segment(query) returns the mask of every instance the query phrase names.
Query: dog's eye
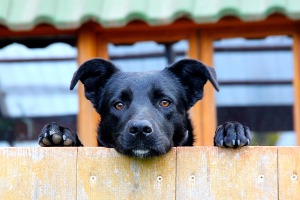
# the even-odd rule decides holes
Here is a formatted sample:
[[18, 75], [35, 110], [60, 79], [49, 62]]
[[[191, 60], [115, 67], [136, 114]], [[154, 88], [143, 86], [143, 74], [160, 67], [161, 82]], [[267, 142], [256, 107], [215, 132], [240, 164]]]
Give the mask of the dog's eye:
[[168, 107], [171, 103], [171, 101], [167, 100], [163, 100], [160, 102], [160, 106], [164, 107]]
[[122, 110], [125, 106], [122, 102], [118, 102], [113, 106], [118, 110]]

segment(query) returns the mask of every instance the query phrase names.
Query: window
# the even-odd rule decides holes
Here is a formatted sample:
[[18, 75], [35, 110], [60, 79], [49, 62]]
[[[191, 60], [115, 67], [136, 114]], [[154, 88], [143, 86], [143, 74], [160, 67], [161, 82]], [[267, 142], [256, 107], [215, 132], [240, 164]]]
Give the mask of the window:
[[108, 48], [110, 59], [120, 68], [125, 71], [145, 71], [160, 70], [172, 63], [186, 56], [187, 48], [188, 50], [188, 45], [187, 41], [183, 40], [183, 41], [171, 43], [158, 43], [151, 41], [138, 42], [133, 44], [127, 45], [118, 45], [110, 44]]
[[218, 124], [228, 121], [238, 121], [249, 126], [254, 133], [254, 140], [253, 145], [296, 145], [295, 134], [293, 130], [293, 88], [292, 84], [293, 74], [293, 57], [291, 47], [293, 42], [291, 38], [286, 36], [270, 36], [270, 37], [259, 39], [246, 39], [242, 38], [226, 39], [214, 42], [215, 55], [214, 56], [214, 62], [217, 72], [220, 85], [220, 92], [216, 94]]
[[[70, 91], [69, 87], [72, 76], [77, 67], [77, 52], [76, 48], [64, 43], [55, 43], [43, 48], [29, 48], [16, 42], [0, 49], [0, 92], [1, 96], [0, 103], [0, 145], [7, 145], [7, 142], [14, 146], [25, 145], [37, 145], [37, 141], [38, 135], [45, 124], [54, 121], [58, 122], [76, 130], [76, 115], [78, 111], [78, 102], [77, 91]], [[27, 143], [21, 143], [21, 141], [27, 141]]]

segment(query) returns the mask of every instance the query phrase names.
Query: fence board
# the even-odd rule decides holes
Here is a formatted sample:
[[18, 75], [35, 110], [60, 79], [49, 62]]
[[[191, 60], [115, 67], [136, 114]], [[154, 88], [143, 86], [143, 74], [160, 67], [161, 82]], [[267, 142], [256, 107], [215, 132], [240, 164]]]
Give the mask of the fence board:
[[0, 148], [0, 199], [6, 200], [16, 199], [14, 200], [37, 199], [76, 199], [76, 166], [77, 148]]
[[277, 184], [277, 149], [268, 147], [246, 147], [238, 150], [210, 147], [201, 147], [185, 148], [177, 148], [177, 182], [176, 195], [177, 199], [203, 199], [207, 200], [212, 199], [227, 199], [225, 200], [250, 199], [256, 200], [259, 199], [278, 199]]
[[278, 153], [278, 163], [279, 185], [279, 199], [286, 200], [286, 199], [291, 200], [299, 200], [300, 194], [300, 185], [299, 181], [300, 177], [299, 178], [300, 172], [300, 147], [292, 147], [294, 148], [288, 147], [290, 148], [279, 148]]
[[77, 179], [78, 199], [138, 199], [175, 199], [176, 148], [169, 153], [162, 157], [150, 159], [135, 159], [120, 155], [114, 149], [100, 148], [89, 148], [78, 148], [78, 177]]
[[77, 148], [0, 148], [0, 199], [90, 199], [196, 199], [215, 200], [224, 199], [256, 199], [299, 199], [300, 193], [300, 186], [298, 174], [300, 173], [300, 147], [249, 147], [238, 149], [229, 149], [213, 147], [185, 147], [175, 148], [165, 156], [148, 159], [134, 159], [119, 154], [113, 149], [94, 147]]

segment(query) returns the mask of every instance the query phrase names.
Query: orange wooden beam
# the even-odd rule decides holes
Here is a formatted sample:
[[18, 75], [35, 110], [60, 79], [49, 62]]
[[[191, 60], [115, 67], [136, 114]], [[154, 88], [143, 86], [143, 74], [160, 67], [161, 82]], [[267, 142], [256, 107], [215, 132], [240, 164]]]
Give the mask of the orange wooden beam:
[[[203, 125], [201, 119], [201, 110], [202, 104], [198, 103], [196, 103], [190, 111], [192, 123], [193, 123], [194, 132], [195, 140], [194, 145], [199, 146], [203, 145], [203, 140], [202, 136], [203, 132]], [[197, 31], [194, 31], [190, 36], [188, 39], [189, 39], [189, 50], [188, 54], [190, 58], [197, 59], [199, 59], [199, 35]]]
[[[204, 95], [203, 100], [199, 102], [201, 105], [200, 113], [202, 124], [202, 138], [203, 140], [202, 145], [207, 146], [213, 145], [213, 139], [217, 124], [217, 118], [215, 98], [215, 90], [212, 85], [208, 82], [209, 83], [205, 85], [204, 90]], [[204, 63], [209, 66], [213, 66], [213, 39], [210, 34], [203, 31], [199, 33], [199, 59]]]
[[[79, 104], [78, 123], [77, 121], [78, 127], [78, 134], [80, 139], [85, 146], [97, 146], [96, 134], [97, 128], [97, 124], [100, 118], [94, 109], [91, 103], [86, 98], [84, 94], [84, 87], [80, 82], [78, 87], [79, 99]], [[95, 31], [89, 27], [84, 27], [79, 31], [78, 36], [77, 46], [78, 50], [78, 61], [79, 65], [87, 60], [98, 56], [97, 35]]]
[[[195, 143], [196, 146], [203, 145], [208, 146], [213, 145], [213, 141], [214, 133], [216, 129], [217, 122], [216, 121], [217, 117], [216, 116], [216, 107], [214, 93], [214, 87], [209, 83], [204, 86], [204, 97], [201, 101], [197, 102], [195, 106], [191, 110], [191, 117], [194, 125]], [[210, 34], [203, 31], [199, 32], [201, 33], [195, 31], [189, 38], [189, 42], [190, 46], [189, 55], [192, 58], [198, 59], [204, 63], [209, 66], [213, 66], [213, 39]]]
[[293, 42], [293, 48], [294, 68], [294, 78], [293, 82], [294, 88], [294, 128], [296, 135], [297, 141], [297, 145], [300, 145], [300, 29], [298, 28], [297, 27], [293, 36], [294, 41]]

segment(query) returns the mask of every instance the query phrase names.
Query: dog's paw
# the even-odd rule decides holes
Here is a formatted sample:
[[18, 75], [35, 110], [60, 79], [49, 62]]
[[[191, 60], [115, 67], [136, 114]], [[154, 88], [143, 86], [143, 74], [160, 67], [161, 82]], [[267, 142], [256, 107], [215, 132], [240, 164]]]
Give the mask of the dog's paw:
[[76, 133], [67, 128], [63, 127], [58, 124], [54, 122], [53, 123], [45, 125], [40, 134], [38, 140], [39, 145], [43, 147], [47, 147], [56, 146], [56, 147], [61, 146], [59, 147], [66, 146], [81, 146], [81, 144], [78, 138]]
[[238, 122], [227, 122], [222, 125], [219, 126], [216, 131], [214, 139], [214, 144], [215, 146], [236, 148], [249, 145], [251, 142], [251, 136], [250, 129], [246, 126], [244, 126]]

